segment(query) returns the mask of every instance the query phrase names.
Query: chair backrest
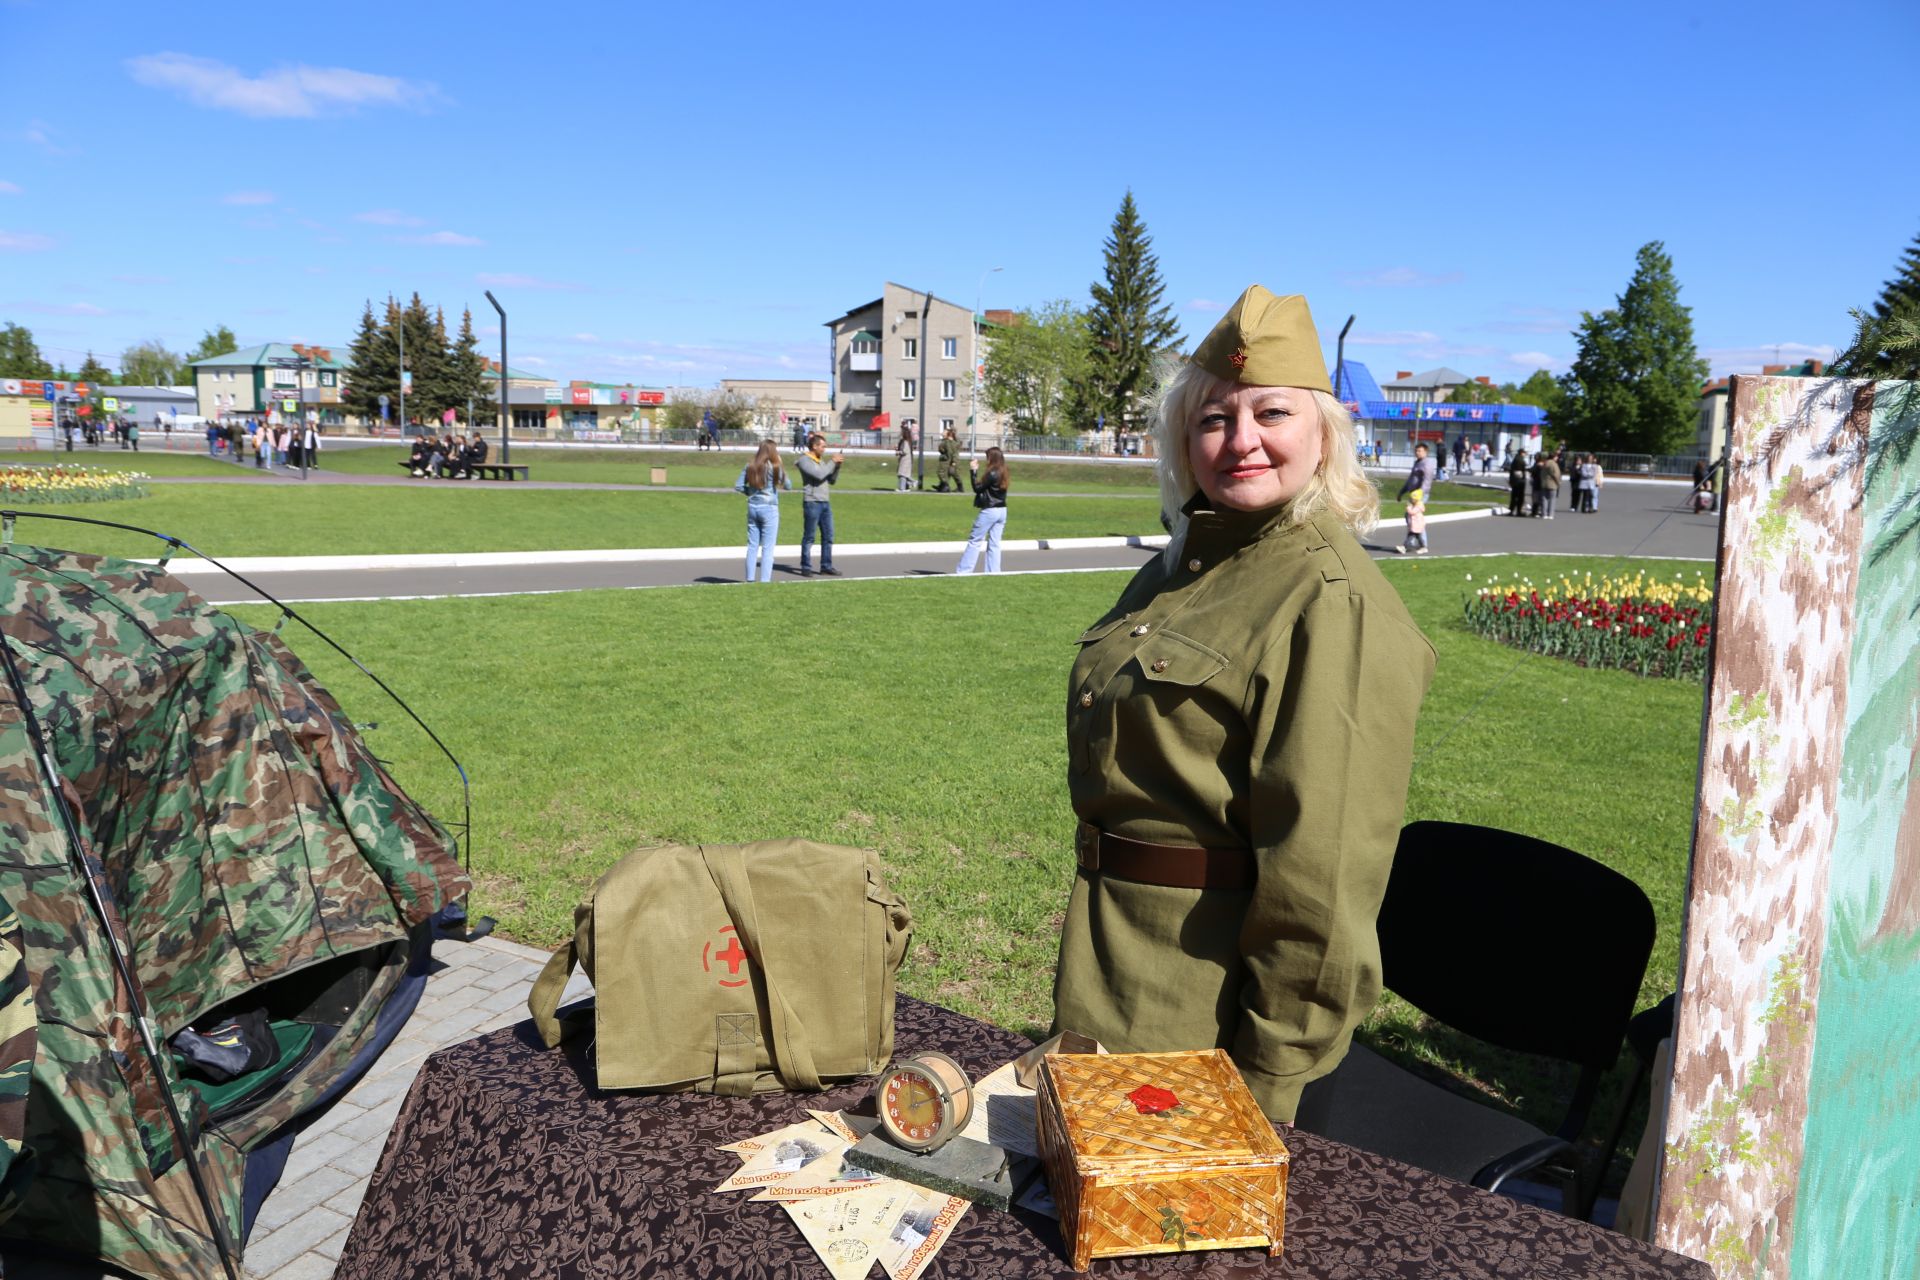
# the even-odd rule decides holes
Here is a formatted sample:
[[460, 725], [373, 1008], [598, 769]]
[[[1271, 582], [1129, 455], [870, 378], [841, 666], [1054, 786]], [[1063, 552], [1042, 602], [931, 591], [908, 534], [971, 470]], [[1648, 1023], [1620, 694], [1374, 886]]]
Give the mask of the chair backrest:
[[1404, 827], [1378, 922], [1385, 985], [1427, 1014], [1471, 1036], [1515, 1051], [1543, 1055], [1603, 1071], [1615, 1063], [1644, 977], [1655, 933], [1654, 913], [1646, 894], [1628, 878], [1587, 857], [1544, 840], [1470, 824], [1424, 821]]

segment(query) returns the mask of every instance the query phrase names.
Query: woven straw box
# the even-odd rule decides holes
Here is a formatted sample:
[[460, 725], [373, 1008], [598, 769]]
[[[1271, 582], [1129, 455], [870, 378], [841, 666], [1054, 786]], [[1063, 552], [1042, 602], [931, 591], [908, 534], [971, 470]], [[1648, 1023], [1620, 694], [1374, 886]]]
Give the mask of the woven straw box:
[[1046, 1056], [1037, 1094], [1039, 1144], [1074, 1270], [1085, 1271], [1096, 1257], [1264, 1246], [1276, 1257], [1281, 1253], [1289, 1155], [1223, 1049], [1196, 1052]]

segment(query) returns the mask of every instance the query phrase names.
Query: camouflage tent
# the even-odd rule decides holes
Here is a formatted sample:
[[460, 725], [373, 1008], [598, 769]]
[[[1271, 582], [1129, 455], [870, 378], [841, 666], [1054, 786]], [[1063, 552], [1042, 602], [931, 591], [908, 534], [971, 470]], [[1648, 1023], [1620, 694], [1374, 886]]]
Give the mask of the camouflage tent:
[[[25, 1145], [37, 1156], [37, 1173], [0, 1231], [6, 1250], [59, 1249], [149, 1277], [217, 1277], [236, 1269], [248, 1222], [247, 1191], [275, 1181], [295, 1122], [339, 1093], [395, 1032], [419, 994], [427, 922], [468, 890], [450, 834], [402, 792], [299, 660], [278, 640], [210, 607], [161, 569], [109, 558], [9, 546], [0, 549], [0, 630], [7, 670], [0, 684], [0, 901], [16, 912], [40, 1022], [25, 1116]], [[238, 1096], [195, 1084], [167, 1046], [181, 1030], [260, 1009], [272, 1020], [280, 1057]]]

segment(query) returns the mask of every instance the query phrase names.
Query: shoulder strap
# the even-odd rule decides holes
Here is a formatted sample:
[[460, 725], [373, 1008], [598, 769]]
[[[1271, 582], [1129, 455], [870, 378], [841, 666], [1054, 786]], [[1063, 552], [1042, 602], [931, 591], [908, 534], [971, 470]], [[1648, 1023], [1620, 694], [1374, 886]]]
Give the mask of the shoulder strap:
[[550, 1049], [558, 1046], [566, 1035], [556, 1014], [561, 995], [575, 965], [577, 948], [572, 938], [565, 945], [553, 953], [534, 982], [528, 1001], [528, 1009], [543, 1044]]
[[740, 846], [701, 846], [702, 857], [734, 924], [736, 934], [759, 968], [769, 1013], [769, 1038], [777, 1071], [790, 1088], [817, 1092], [824, 1087], [817, 1073], [806, 1030], [782, 994], [762, 948], [763, 938], [758, 922], [743, 850]]

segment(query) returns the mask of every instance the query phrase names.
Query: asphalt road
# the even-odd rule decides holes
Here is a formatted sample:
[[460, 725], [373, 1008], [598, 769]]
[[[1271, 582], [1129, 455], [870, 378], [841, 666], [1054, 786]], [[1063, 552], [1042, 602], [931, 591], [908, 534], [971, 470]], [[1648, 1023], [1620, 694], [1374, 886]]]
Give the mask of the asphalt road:
[[[1612, 481], [1604, 491], [1601, 510], [1592, 516], [1560, 513], [1552, 521], [1499, 516], [1429, 523], [1430, 558], [1517, 553], [1712, 560], [1718, 537], [1718, 515], [1696, 515], [1684, 510], [1687, 485], [1661, 482]], [[467, 596], [740, 583], [743, 570], [743, 550], [709, 558], [513, 566], [274, 571], [252, 576], [261, 587], [287, 602]], [[835, 564], [846, 578], [950, 575], [958, 558], [958, 543], [950, 550], [863, 551], [858, 544], [841, 544]], [[1134, 569], [1155, 553], [1152, 548], [1118, 547], [1007, 551], [1003, 570], [1015, 573]], [[834, 579], [801, 577], [797, 571], [797, 547], [781, 547], [773, 584], [830, 590]], [[244, 603], [258, 598], [228, 579], [196, 575], [192, 584], [216, 604]], [[1375, 556], [1390, 557], [1403, 532], [1397, 521], [1383, 525], [1366, 543]], [[1018, 498], [1010, 515], [1010, 534], [1018, 536]], [[1504, 503], [1504, 490], [1489, 490], [1489, 500]]]

